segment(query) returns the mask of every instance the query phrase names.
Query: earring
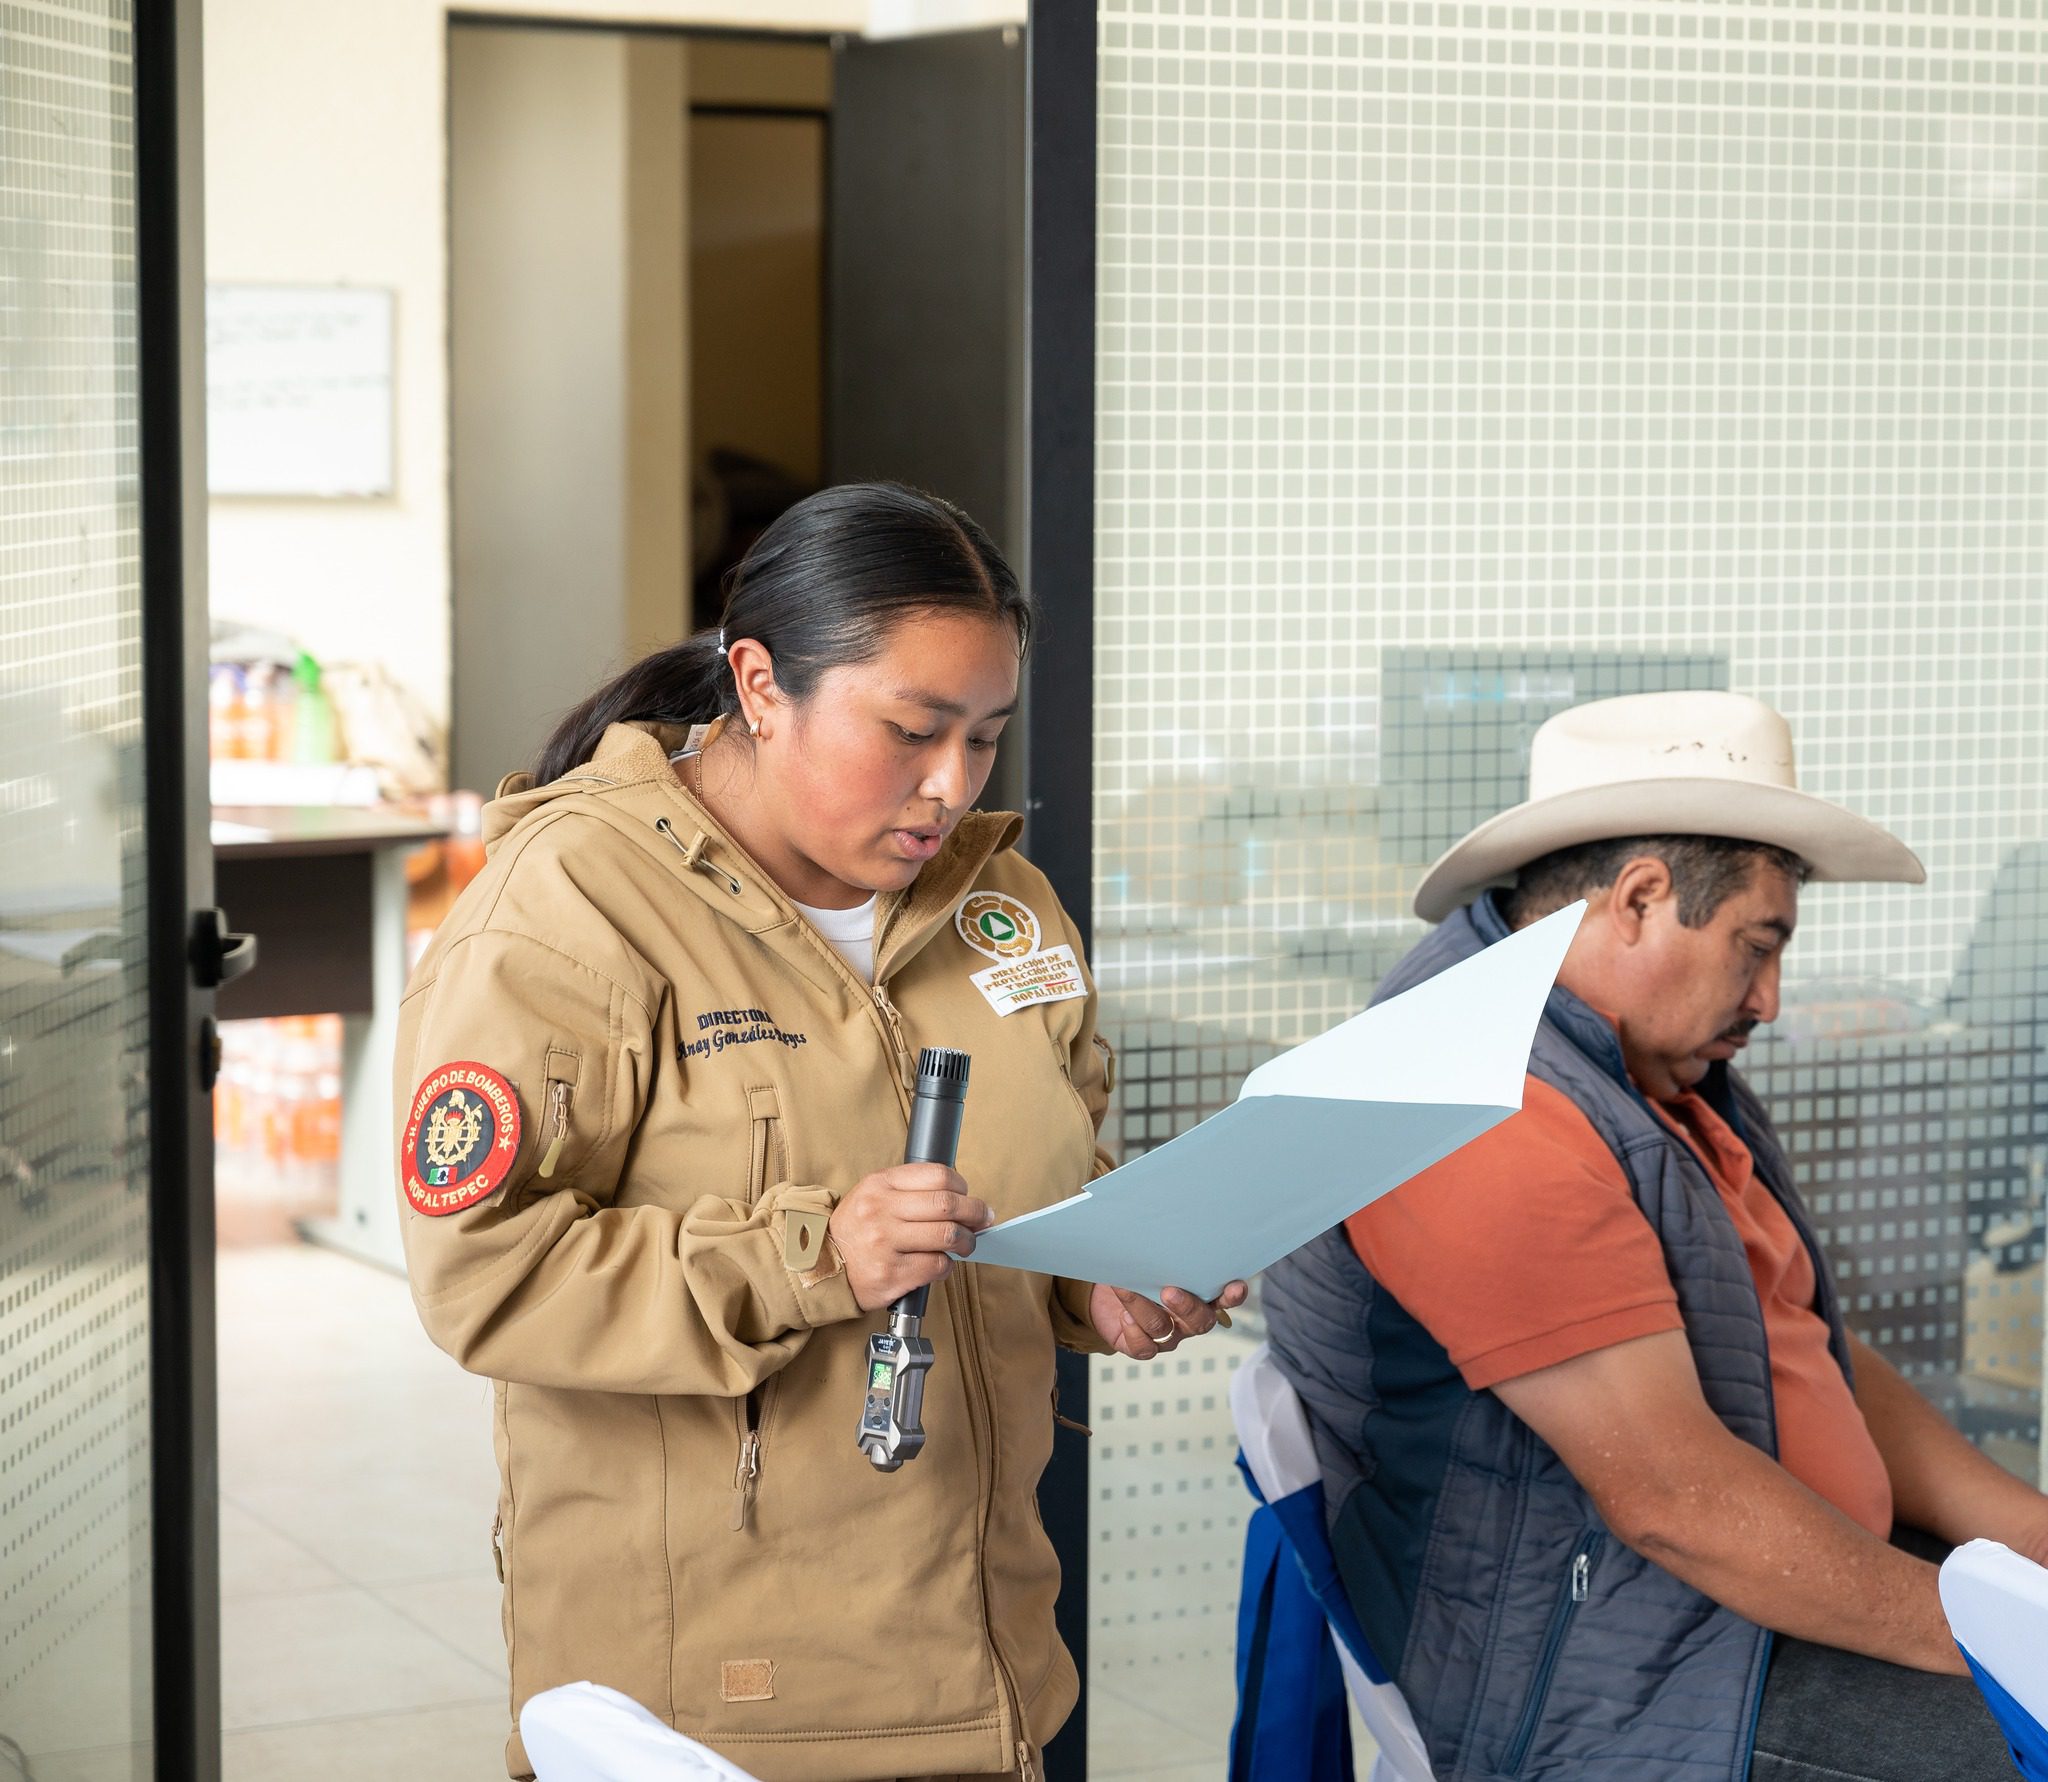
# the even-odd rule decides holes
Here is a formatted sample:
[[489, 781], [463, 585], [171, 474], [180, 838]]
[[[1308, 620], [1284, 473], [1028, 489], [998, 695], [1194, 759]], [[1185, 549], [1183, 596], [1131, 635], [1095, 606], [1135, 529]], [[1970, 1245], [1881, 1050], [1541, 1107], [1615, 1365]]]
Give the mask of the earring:
[[750, 720], [747, 726], [747, 730], [750, 737], [758, 737], [760, 733], [760, 726], [758, 721]]

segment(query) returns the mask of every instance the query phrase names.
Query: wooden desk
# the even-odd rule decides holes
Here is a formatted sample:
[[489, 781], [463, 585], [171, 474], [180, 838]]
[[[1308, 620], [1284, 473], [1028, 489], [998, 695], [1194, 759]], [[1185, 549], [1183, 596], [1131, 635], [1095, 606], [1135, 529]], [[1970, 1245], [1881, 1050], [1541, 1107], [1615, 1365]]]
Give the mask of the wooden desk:
[[258, 966], [218, 991], [216, 1009], [221, 1020], [332, 1013], [343, 1016], [340, 1215], [302, 1223], [306, 1237], [398, 1271], [404, 1268], [393, 1186], [395, 1146], [390, 1082], [398, 1012], [406, 974], [406, 852], [447, 835], [446, 828], [388, 810], [333, 807], [216, 807], [213, 812], [216, 898], [235, 929], [259, 936]]

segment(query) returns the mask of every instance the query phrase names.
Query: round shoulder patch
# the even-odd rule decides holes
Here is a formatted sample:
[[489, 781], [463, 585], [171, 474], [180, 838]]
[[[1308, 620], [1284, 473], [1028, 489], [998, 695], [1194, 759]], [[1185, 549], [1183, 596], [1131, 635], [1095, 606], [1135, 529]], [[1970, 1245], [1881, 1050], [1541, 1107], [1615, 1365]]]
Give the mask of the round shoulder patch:
[[399, 1160], [407, 1201], [417, 1212], [435, 1217], [451, 1214], [483, 1201], [505, 1181], [517, 1157], [522, 1121], [516, 1093], [503, 1075], [476, 1062], [453, 1062], [432, 1070], [412, 1097]]
[[973, 948], [996, 961], [1019, 959], [1038, 952], [1041, 942], [1041, 927], [1034, 913], [1020, 901], [1001, 892], [979, 890], [965, 897], [956, 915], [956, 926], [963, 939]]

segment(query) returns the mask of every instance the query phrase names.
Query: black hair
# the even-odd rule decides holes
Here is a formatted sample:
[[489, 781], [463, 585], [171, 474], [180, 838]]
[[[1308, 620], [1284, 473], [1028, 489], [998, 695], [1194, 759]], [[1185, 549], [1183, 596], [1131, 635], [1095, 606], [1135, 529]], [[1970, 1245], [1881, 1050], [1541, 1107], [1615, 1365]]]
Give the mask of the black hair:
[[1629, 861], [1645, 857], [1660, 859], [1670, 870], [1681, 923], [1688, 928], [1706, 927], [1728, 897], [1749, 885], [1759, 860], [1802, 886], [1811, 874], [1808, 863], [1790, 851], [1769, 844], [1714, 836], [1649, 835], [1595, 841], [1550, 852], [1522, 868], [1512, 889], [1502, 895], [1503, 908], [1511, 926], [1519, 928], [1614, 883]]
[[936, 496], [890, 481], [828, 487], [784, 511], [754, 542], [730, 576], [720, 624], [642, 658], [601, 686], [561, 719], [541, 749], [534, 771], [535, 783], [546, 784], [590, 760], [607, 726], [638, 720], [687, 727], [739, 712], [735, 678], [719, 641], [758, 640], [772, 656], [778, 690], [798, 704], [810, 697], [824, 671], [873, 659], [894, 623], [911, 614], [943, 610], [979, 612], [1014, 627], [1020, 656], [1029, 646], [1036, 609], [994, 542], [968, 515]]

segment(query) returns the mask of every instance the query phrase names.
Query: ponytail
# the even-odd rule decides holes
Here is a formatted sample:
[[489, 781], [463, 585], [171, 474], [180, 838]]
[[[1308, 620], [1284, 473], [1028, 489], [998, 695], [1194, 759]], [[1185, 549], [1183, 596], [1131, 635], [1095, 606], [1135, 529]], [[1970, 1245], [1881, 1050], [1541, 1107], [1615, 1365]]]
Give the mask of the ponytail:
[[738, 691], [720, 640], [756, 639], [769, 651], [781, 695], [799, 704], [810, 697], [824, 671], [873, 659], [894, 623], [921, 612], [973, 610], [1012, 628], [1020, 656], [1028, 645], [1035, 613], [1032, 602], [992, 540], [970, 517], [935, 495], [880, 481], [827, 488], [788, 509], [757, 538], [731, 576], [721, 631], [703, 631], [643, 658], [598, 689], [560, 721], [542, 749], [533, 776], [544, 785], [590, 760], [608, 725], [640, 720], [687, 728], [739, 712]]
[[642, 658], [588, 696], [558, 723], [541, 750], [533, 771], [535, 784], [545, 785], [590, 760], [607, 728], [616, 723], [651, 721], [684, 728], [706, 723], [737, 710], [737, 694], [733, 676], [715, 631], [701, 632]]

